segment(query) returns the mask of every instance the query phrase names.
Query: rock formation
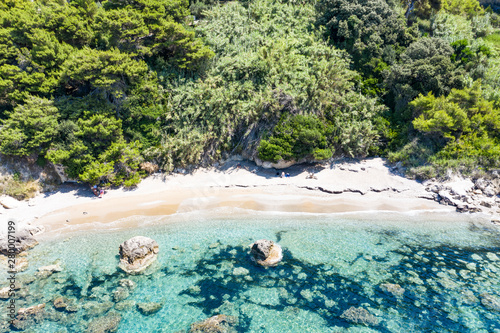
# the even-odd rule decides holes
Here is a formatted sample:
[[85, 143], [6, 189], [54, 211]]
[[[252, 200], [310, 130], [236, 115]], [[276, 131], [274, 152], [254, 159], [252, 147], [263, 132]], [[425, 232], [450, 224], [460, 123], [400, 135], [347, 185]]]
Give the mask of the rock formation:
[[257, 241], [252, 245], [251, 250], [252, 259], [258, 264], [262, 266], [268, 267], [275, 266], [282, 260], [282, 250], [279, 244], [273, 242], [273, 241], [263, 239]]
[[10, 254], [18, 254], [31, 248], [37, 245], [38, 243], [29, 230], [25, 229], [22, 229], [17, 231], [14, 235], [14, 241], [9, 243], [8, 234], [0, 234], [0, 254], [7, 256]]
[[229, 333], [236, 332], [233, 326], [237, 324], [237, 318], [229, 316], [223, 315], [217, 315], [207, 319], [203, 321], [192, 324], [190, 328], [189, 333]]
[[386, 283], [387, 284], [382, 284], [379, 286], [381, 290], [385, 292], [386, 293], [391, 294], [394, 296], [402, 296], [406, 290], [403, 288], [398, 284], [394, 284]]
[[30, 326], [36, 323], [40, 322], [44, 320], [45, 310], [45, 303], [44, 303], [26, 308], [20, 308], [15, 319], [13, 320], [11, 325], [17, 330], [25, 330]]
[[138, 274], [142, 272], [156, 260], [159, 249], [157, 242], [149, 238], [141, 236], [136, 236], [122, 243], [119, 248], [120, 258], [120, 262], [119, 267], [126, 272], [130, 274]]
[[152, 302], [148, 302], [150, 303], [138, 303], [137, 306], [138, 309], [141, 314], [146, 315], [150, 315], [160, 311], [164, 304], [162, 303]]
[[340, 317], [348, 321], [356, 324], [360, 324], [370, 326], [375, 326], [379, 324], [379, 319], [375, 316], [365, 309], [360, 307], [356, 308], [351, 306], [348, 310], [344, 311]]
[[86, 331], [88, 333], [98, 333], [117, 332], [119, 324], [121, 320], [121, 315], [115, 313], [111, 313], [107, 315], [93, 320], [89, 325]]

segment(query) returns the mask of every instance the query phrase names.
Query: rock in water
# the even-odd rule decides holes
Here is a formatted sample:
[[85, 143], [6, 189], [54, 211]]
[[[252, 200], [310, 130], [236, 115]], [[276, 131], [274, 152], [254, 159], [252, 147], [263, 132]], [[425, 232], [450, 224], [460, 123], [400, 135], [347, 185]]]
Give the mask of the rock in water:
[[282, 250], [280, 246], [272, 241], [263, 239], [264, 240], [259, 240], [255, 242], [252, 246], [251, 251], [252, 259], [260, 265], [267, 267], [276, 266], [282, 259]]
[[203, 321], [192, 324], [190, 328], [189, 333], [232, 333], [236, 331], [233, 326], [237, 324], [237, 318], [229, 316], [223, 315], [217, 315], [207, 319]]
[[126, 272], [130, 274], [138, 274], [142, 272], [156, 260], [159, 250], [159, 246], [155, 240], [141, 236], [136, 236], [122, 243], [119, 248], [120, 258], [120, 262], [119, 267]]
[[481, 302], [484, 306], [490, 310], [500, 312], [500, 297], [495, 296], [487, 293], [484, 293], [480, 295]]
[[105, 316], [100, 317], [92, 321], [89, 325], [86, 331], [88, 333], [102, 333], [115, 332], [118, 330], [118, 326], [121, 320], [121, 315], [115, 313], [111, 313]]
[[149, 303], [138, 303], [137, 306], [138, 310], [144, 315], [150, 315], [155, 313], [159, 311], [163, 306], [163, 304], [161, 303], [151, 302]]
[[361, 307], [357, 308], [351, 306], [348, 310], [344, 311], [340, 317], [350, 322], [357, 324], [361, 324], [369, 326], [371, 325], [374, 326], [378, 325], [379, 319], [367, 310]]
[[29, 326], [44, 320], [45, 310], [45, 303], [43, 303], [38, 305], [19, 309], [16, 318], [12, 321], [11, 325], [17, 330], [26, 330]]
[[386, 284], [382, 284], [380, 285], [380, 289], [386, 293], [393, 294], [391, 295], [398, 296], [402, 296], [406, 290], [403, 288], [398, 284], [392, 284], [388, 283]]
[[14, 236], [14, 242], [9, 243], [7, 234], [0, 234], [0, 254], [7, 256], [10, 254], [18, 254], [31, 248], [37, 245], [38, 243], [29, 230], [25, 229], [17, 231]]

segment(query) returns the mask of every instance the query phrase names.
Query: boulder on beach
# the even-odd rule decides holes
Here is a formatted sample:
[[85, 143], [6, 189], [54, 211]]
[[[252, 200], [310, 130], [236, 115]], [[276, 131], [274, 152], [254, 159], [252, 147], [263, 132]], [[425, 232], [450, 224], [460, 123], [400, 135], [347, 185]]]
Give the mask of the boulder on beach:
[[234, 327], [237, 323], [237, 318], [235, 317], [228, 316], [221, 314], [222, 315], [217, 315], [209, 318], [203, 321], [192, 324], [190, 328], [189, 333], [231, 333], [236, 331]]
[[355, 324], [360, 324], [370, 326], [375, 326], [379, 324], [379, 319], [367, 310], [361, 307], [355, 308], [357, 307], [351, 307], [342, 313], [341, 318], [345, 319], [345, 320]]
[[282, 250], [279, 244], [273, 242], [273, 241], [263, 239], [257, 241], [252, 245], [251, 250], [251, 255], [253, 260], [258, 264], [265, 267], [269, 267], [276, 266], [282, 259]]
[[159, 247], [156, 241], [150, 238], [142, 236], [136, 236], [122, 243], [119, 248], [120, 260], [119, 267], [127, 273], [132, 274], [138, 274], [142, 272], [156, 260], [159, 251]]
[[16, 231], [13, 237], [13, 242], [12, 239], [9, 243], [9, 238], [7, 234], [0, 234], [0, 254], [7, 256], [10, 254], [18, 254], [31, 248], [37, 245], [38, 243], [29, 230], [25, 229], [21, 229]]

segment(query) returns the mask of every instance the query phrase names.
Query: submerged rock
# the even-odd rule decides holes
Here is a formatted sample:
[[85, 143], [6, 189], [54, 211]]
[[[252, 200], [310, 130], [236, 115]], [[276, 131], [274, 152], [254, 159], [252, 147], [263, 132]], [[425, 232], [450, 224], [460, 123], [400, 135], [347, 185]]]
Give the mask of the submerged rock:
[[492, 295], [487, 293], [484, 293], [480, 295], [481, 302], [484, 306], [490, 310], [500, 312], [500, 297]]
[[113, 307], [113, 303], [109, 301], [101, 302], [91, 301], [84, 304], [83, 307], [85, 310], [87, 315], [91, 317], [92, 316], [98, 316], [105, 313], [110, 309]]
[[118, 287], [113, 293], [113, 299], [115, 302], [119, 302], [128, 298], [130, 294], [128, 289], [123, 287]]
[[132, 300], [123, 300], [125, 301], [121, 301], [115, 304], [115, 309], [119, 311], [129, 310], [130, 309], [136, 305], [136, 302]]
[[65, 297], [58, 297], [53, 301], [53, 305], [56, 310], [70, 312], [76, 312], [78, 311], [78, 307], [76, 306], [75, 301], [74, 299], [69, 299]]
[[232, 333], [237, 331], [233, 328], [237, 323], [237, 318], [229, 316], [223, 315], [217, 315], [207, 319], [203, 321], [192, 324], [190, 328], [189, 333]]
[[10, 288], [11, 287], [5, 287], [0, 289], [0, 299], [7, 299], [9, 298]]
[[149, 238], [141, 236], [136, 236], [122, 243], [119, 248], [120, 258], [120, 262], [119, 267], [126, 272], [130, 274], [138, 274], [142, 272], [156, 260], [159, 249], [157, 242]]
[[148, 302], [150, 303], [138, 303], [137, 306], [138, 309], [141, 314], [146, 315], [150, 315], [156, 313], [162, 308], [164, 304], [162, 303], [152, 302]]
[[379, 319], [375, 316], [365, 309], [360, 307], [356, 308], [351, 306], [348, 310], [344, 311], [340, 317], [350, 322], [357, 324], [361, 324], [369, 326], [375, 326], [379, 324]]
[[11, 324], [15, 329], [20, 330], [24, 330], [33, 324], [38, 323], [44, 320], [45, 310], [45, 303], [44, 303], [26, 308], [20, 308], [15, 319], [13, 320]]
[[59, 263], [56, 263], [56, 264], [45, 266], [38, 268], [38, 273], [37, 271], [36, 276], [42, 278], [46, 278], [56, 272], [58, 272], [62, 271], [62, 269]]
[[276, 266], [282, 259], [282, 250], [279, 244], [273, 242], [273, 241], [263, 239], [255, 242], [252, 246], [251, 251], [252, 259], [258, 264], [267, 267]]
[[85, 333], [98, 333], [117, 332], [119, 324], [121, 320], [121, 315], [117, 313], [111, 313], [107, 315], [93, 320], [89, 325]]
[[398, 284], [394, 284], [386, 283], [387, 284], [382, 284], [379, 286], [381, 290], [385, 292], [386, 293], [391, 294], [395, 296], [402, 296], [406, 290], [403, 288]]
[[128, 289], [128, 290], [132, 290], [135, 289], [135, 282], [131, 281], [133, 280], [125, 279], [121, 279], [119, 282], [119, 284], [120, 286]]

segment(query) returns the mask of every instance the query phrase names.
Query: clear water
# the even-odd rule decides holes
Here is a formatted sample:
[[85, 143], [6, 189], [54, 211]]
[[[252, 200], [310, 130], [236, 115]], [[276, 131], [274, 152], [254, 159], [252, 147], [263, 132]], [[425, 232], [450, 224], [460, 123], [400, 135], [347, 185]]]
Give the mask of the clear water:
[[[224, 218], [190, 215], [144, 219], [146, 226], [138, 230], [80, 232], [69, 237], [44, 241], [29, 253], [30, 268], [17, 276], [25, 282], [17, 307], [46, 303], [46, 319], [30, 326], [29, 332], [84, 332], [91, 321], [110, 312], [120, 313], [121, 317], [118, 332], [171, 332], [188, 331], [191, 324], [217, 314], [231, 315], [238, 318], [237, 332], [500, 332], [500, 313], [482, 304], [480, 295], [486, 293], [500, 298], [500, 229], [464, 216], [415, 215], [371, 213], [357, 216], [339, 215], [258, 214]], [[138, 234], [155, 239], [161, 248], [157, 263], [151, 267], [146, 275], [128, 276], [117, 268], [119, 243]], [[266, 269], [255, 266], [249, 259], [248, 252], [250, 243], [262, 237], [276, 241], [284, 248], [284, 260], [278, 267]], [[112, 297], [122, 278], [128, 278], [137, 284], [127, 299], [130, 308], [117, 310]], [[378, 318], [378, 325], [357, 324], [343, 319], [342, 314], [351, 307], [362, 307]], [[72, 314], [56, 311], [51, 302], [57, 295], [76, 299], [79, 310]], [[58, 259], [65, 269], [44, 279], [40, 278], [28, 283], [38, 267], [53, 264]], [[151, 315], [141, 315], [134, 303], [159, 302], [164, 304], [160, 311]], [[379, 286], [385, 283], [399, 284], [405, 290], [403, 296], [395, 296], [382, 290]], [[0, 301], [4, 308], [7, 301]]]

